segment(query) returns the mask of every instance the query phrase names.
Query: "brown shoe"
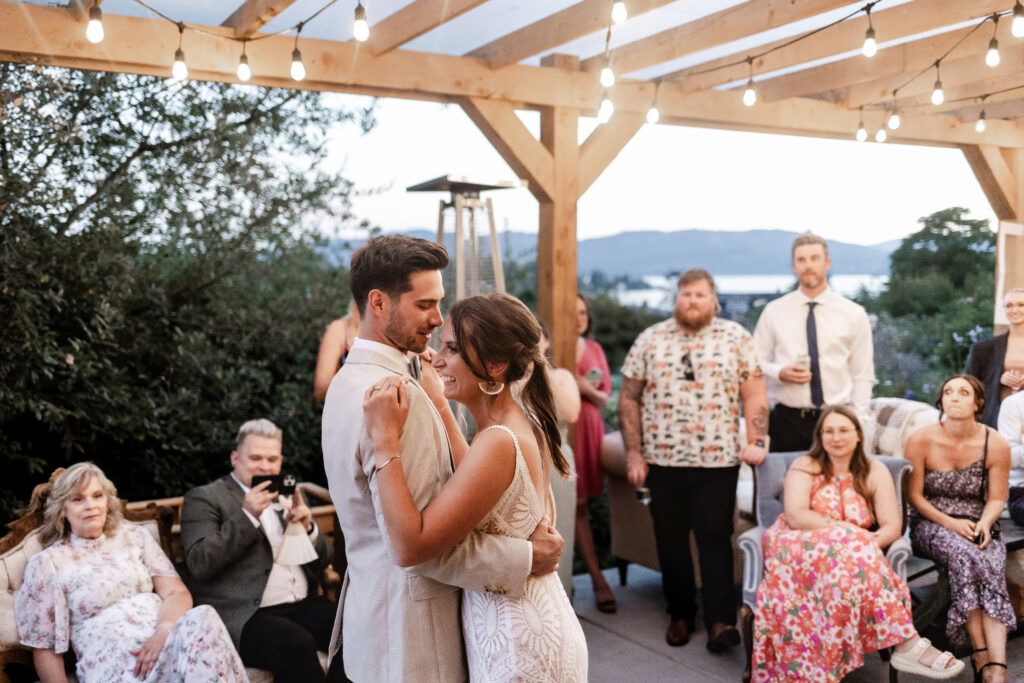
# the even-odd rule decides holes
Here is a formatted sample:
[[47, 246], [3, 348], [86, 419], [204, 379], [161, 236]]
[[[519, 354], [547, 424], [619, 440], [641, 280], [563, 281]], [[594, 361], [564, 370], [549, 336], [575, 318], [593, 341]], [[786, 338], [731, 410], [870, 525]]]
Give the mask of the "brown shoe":
[[707, 649], [713, 653], [722, 653], [729, 647], [740, 644], [740, 635], [737, 629], [733, 626], [723, 623], [714, 623], [711, 628], [708, 635]]
[[665, 639], [670, 646], [676, 647], [685, 645], [689, 641], [693, 627], [690, 621], [685, 619], [672, 619], [666, 632]]

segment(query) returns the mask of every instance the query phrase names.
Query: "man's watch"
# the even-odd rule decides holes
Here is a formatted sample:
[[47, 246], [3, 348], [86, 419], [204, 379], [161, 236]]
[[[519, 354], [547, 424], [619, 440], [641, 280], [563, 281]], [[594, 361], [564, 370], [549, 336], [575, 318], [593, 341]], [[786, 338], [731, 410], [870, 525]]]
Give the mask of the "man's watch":
[[755, 440], [753, 445], [757, 445], [756, 446], [761, 448], [765, 448], [765, 440], [760, 438]]

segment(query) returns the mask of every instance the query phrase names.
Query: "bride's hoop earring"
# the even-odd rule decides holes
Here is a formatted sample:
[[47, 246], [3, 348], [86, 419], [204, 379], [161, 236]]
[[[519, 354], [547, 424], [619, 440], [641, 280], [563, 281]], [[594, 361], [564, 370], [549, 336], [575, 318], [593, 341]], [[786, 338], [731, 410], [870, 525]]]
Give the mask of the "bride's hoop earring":
[[499, 394], [503, 391], [505, 384], [491, 380], [487, 382], [479, 382], [478, 385], [479, 389], [486, 395], [495, 396]]

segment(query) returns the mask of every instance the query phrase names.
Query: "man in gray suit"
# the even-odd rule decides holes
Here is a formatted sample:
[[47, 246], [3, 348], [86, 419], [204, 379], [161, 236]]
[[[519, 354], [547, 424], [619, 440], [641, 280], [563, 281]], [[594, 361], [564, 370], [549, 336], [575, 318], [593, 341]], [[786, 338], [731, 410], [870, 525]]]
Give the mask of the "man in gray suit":
[[[325, 534], [320, 533], [309, 510], [296, 490], [294, 504], [286, 516], [273, 504], [278, 494], [268, 491], [268, 480], [252, 486], [253, 475], [279, 475], [282, 467], [282, 432], [270, 420], [260, 419], [246, 422], [239, 430], [234, 451], [230, 454], [233, 472], [209, 484], [192, 489], [185, 495], [181, 515], [181, 532], [187, 566], [192, 577], [189, 583], [196, 603], [212, 605], [224, 621], [245, 665], [272, 671], [276, 683], [291, 681], [298, 683], [326, 680], [316, 652], [328, 648], [336, 605], [317, 593], [322, 572], [331, 559], [332, 549]], [[282, 541], [286, 523], [297, 522], [307, 531], [318, 558], [302, 566], [277, 564], [275, 554]], [[331, 680], [345, 680], [340, 667], [331, 672]]]
[[[516, 596], [522, 594], [528, 574], [544, 574], [555, 570], [563, 542], [553, 528], [543, 521], [528, 541], [475, 532], [443, 555], [417, 567], [402, 569], [395, 562], [380, 506], [372, 442], [365, 428], [362, 405], [366, 389], [388, 375], [418, 379], [419, 370], [410, 368], [409, 353], [425, 353], [430, 335], [442, 322], [439, 306], [443, 295], [441, 271], [449, 261], [442, 245], [402, 235], [374, 237], [353, 255], [350, 273], [351, 290], [360, 312], [360, 333], [327, 394], [323, 418], [323, 443], [326, 472], [345, 538], [348, 564], [332, 641], [332, 656], [344, 640], [344, 670], [357, 683], [418, 681], [423, 683], [461, 681], [467, 678], [461, 632], [459, 588]], [[417, 382], [409, 382], [409, 414], [400, 436], [400, 458], [387, 466], [402, 467], [416, 505], [422, 510], [453, 474], [454, 463], [446, 430], [458, 429], [448, 404], [435, 405]], [[429, 365], [422, 368], [423, 380], [440, 388], [440, 378]]]

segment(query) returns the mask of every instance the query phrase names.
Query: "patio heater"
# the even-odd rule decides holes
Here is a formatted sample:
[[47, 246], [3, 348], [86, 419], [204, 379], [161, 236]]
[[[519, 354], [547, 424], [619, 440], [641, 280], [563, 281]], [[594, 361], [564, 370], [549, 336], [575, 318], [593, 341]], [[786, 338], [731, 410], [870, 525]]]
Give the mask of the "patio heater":
[[[445, 221], [450, 209], [454, 216], [454, 244], [447, 244], [454, 256], [445, 278], [446, 291], [451, 292], [453, 278], [455, 300], [478, 294], [505, 291], [504, 276], [492, 202], [490, 198], [480, 198], [481, 192], [522, 187], [519, 181], [476, 182], [461, 176], [446, 175], [408, 187], [408, 192], [450, 192], [450, 201], [441, 200], [439, 205], [437, 240], [441, 244], [445, 244]], [[477, 234], [476, 214], [479, 210], [485, 212], [489, 227], [489, 240]]]

